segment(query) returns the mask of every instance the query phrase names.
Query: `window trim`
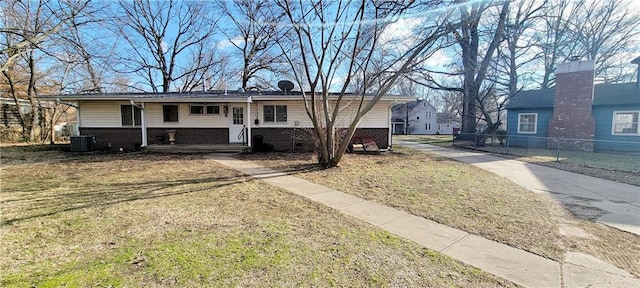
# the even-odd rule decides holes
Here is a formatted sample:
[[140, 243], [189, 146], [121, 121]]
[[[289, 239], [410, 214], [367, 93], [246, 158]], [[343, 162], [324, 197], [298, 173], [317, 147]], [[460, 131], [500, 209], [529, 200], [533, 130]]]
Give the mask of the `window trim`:
[[[206, 105], [200, 104], [190, 104], [189, 107], [189, 115], [199, 116], [203, 116], [206, 115]], [[192, 107], [195, 107], [198, 106], [202, 107], [202, 113], [192, 113]]]
[[612, 116], [612, 122], [611, 135], [614, 136], [639, 136], [640, 134], [640, 119], [639, 119], [636, 131], [635, 133], [623, 133], [615, 132], [615, 123], [616, 125], [615, 118], [616, 114], [631, 113], [638, 113], [638, 118], [640, 118], [640, 110], [622, 110], [620, 111], [613, 111]]
[[[163, 123], [179, 123], [180, 116], [180, 105], [178, 104], [162, 104], [162, 111], [163, 119]], [[176, 121], [166, 121], [164, 107], [166, 106], [175, 106], [176, 108], [177, 115], [176, 116]]]
[[[263, 105], [262, 113], [263, 113], [262, 117], [264, 123], [272, 123], [276, 124], [281, 123], [288, 123], [289, 118], [288, 115], [288, 110], [287, 105], [268, 104], [270, 105]], [[278, 116], [277, 107], [280, 107], [278, 106], [285, 107], [286, 111], [286, 121], [278, 121]], [[265, 108], [267, 107], [269, 106], [273, 107], [273, 114], [269, 113], [273, 116], [273, 121], [267, 121], [266, 118], [267, 113], [265, 113]]]
[[[538, 117], [538, 113], [518, 113], [518, 120], [517, 133], [520, 134], [537, 134], [537, 127]], [[533, 124], [534, 125], [534, 129], [533, 132], [529, 131], [521, 131], [521, 116], [530, 116], [528, 115], [533, 115], [535, 116], [535, 120]], [[529, 124], [531, 123], [526, 123]]]
[[[219, 115], [222, 113], [220, 112], [221, 108], [220, 105], [199, 104], [198, 104], [190, 104], [189, 107], [189, 115], [197, 116], [214, 115]], [[202, 113], [192, 113], [192, 107], [196, 107], [197, 106], [202, 107]], [[217, 107], [217, 113], [209, 113], [208, 110], [209, 107]]]
[[[206, 115], [220, 115], [221, 113], [221, 105], [217, 105], [218, 104], [214, 105], [204, 105], [205, 107], [204, 106], [204, 111]], [[208, 113], [208, 107], [218, 107], [218, 113]]]
[[[122, 104], [120, 105], [121, 127], [141, 127], [142, 125], [142, 109], [134, 105], [128, 104]], [[132, 119], [131, 119], [133, 124], [131, 125], [125, 125], [122, 120], [123, 120], [122, 107], [124, 107], [125, 106], [130, 107], [132, 108], [131, 115]], [[140, 120], [140, 124], [136, 125], [136, 109], [138, 109], [140, 114], [141, 119]]]

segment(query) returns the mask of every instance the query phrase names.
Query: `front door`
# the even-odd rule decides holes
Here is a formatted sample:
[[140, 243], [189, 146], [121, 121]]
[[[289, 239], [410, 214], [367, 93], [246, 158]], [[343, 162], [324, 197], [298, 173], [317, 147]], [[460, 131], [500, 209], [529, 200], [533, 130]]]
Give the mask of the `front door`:
[[244, 133], [244, 106], [231, 106], [230, 104], [231, 114], [229, 130], [229, 143], [242, 143], [245, 136]]

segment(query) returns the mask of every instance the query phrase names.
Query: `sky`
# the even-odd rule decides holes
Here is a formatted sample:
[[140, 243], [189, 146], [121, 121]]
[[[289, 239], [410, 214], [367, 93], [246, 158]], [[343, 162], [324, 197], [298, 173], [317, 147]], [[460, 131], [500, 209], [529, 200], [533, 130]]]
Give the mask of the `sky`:
[[[383, 40], [396, 38], [401, 39], [405, 39], [403, 45], [411, 45], [415, 38], [410, 36], [414, 33], [413, 28], [419, 25], [423, 19], [431, 17], [435, 14], [439, 14], [439, 11], [429, 11], [422, 15], [411, 15], [400, 19], [396, 22], [390, 25], [383, 33]], [[100, 26], [87, 31], [88, 40], [96, 36], [94, 44], [103, 44], [103, 50], [112, 49], [118, 45], [123, 43], [122, 39], [107, 35], [105, 26]], [[455, 51], [447, 50], [438, 50], [429, 58], [425, 62], [426, 66], [433, 68], [441, 68], [443, 63], [449, 63], [457, 56]], [[231, 53], [236, 51], [229, 41], [222, 33], [217, 33], [215, 40], [215, 44], [216, 48], [223, 52]], [[640, 1], [629, 1], [630, 9], [636, 9], [640, 10]], [[227, 81], [230, 82], [229, 86], [239, 86], [239, 84], [234, 84], [234, 80], [239, 78], [236, 74], [234, 78], [231, 78], [232, 75], [227, 75]], [[222, 21], [218, 24], [224, 27], [229, 25], [229, 21]], [[103, 2], [115, 7], [116, 2]], [[339, 76], [336, 80], [345, 79]], [[275, 84], [278, 79], [273, 79]], [[600, 0], [589, 0], [592, 1], [602, 1]], [[170, 41], [168, 38], [165, 42]]]

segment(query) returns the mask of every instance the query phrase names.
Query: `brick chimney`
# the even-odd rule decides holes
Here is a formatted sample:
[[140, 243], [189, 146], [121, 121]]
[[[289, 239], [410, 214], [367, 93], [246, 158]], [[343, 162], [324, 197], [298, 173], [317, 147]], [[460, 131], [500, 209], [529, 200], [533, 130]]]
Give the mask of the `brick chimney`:
[[548, 132], [549, 137], [554, 138], [561, 138], [560, 142], [552, 140], [548, 140], [547, 147], [556, 149], [559, 144], [560, 148], [577, 149], [589, 151], [593, 151], [593, 141], [578, 140], [583, 139], [593, 140], [595, 132], [595, 122], [592, 115], [592, 106], [594, 94], [594, 86], [595, 62], [592, 60], [585, 61], [575, 61], [559, 64], [556, 69], [556, 79], [553, 115], [549, 123]]

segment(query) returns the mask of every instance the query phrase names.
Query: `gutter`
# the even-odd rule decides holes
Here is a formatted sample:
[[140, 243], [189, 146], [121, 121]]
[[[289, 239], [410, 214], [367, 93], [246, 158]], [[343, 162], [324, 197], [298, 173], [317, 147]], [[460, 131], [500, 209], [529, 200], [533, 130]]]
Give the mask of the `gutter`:
[[129, 99], [131, 105], [136, 107], [142, 110], [144, 110], [144, 107], [140, 105], [136, 104], [136, 102], [135, 101], [130, 99], [130, 101]]
[[59, 104], [70, 106], [76, 108], [78, 108], [78, 105], [74, 103], [69, 102], [65, 102], [60, 99], [61, 98], [56, 98], [56, 103]]

